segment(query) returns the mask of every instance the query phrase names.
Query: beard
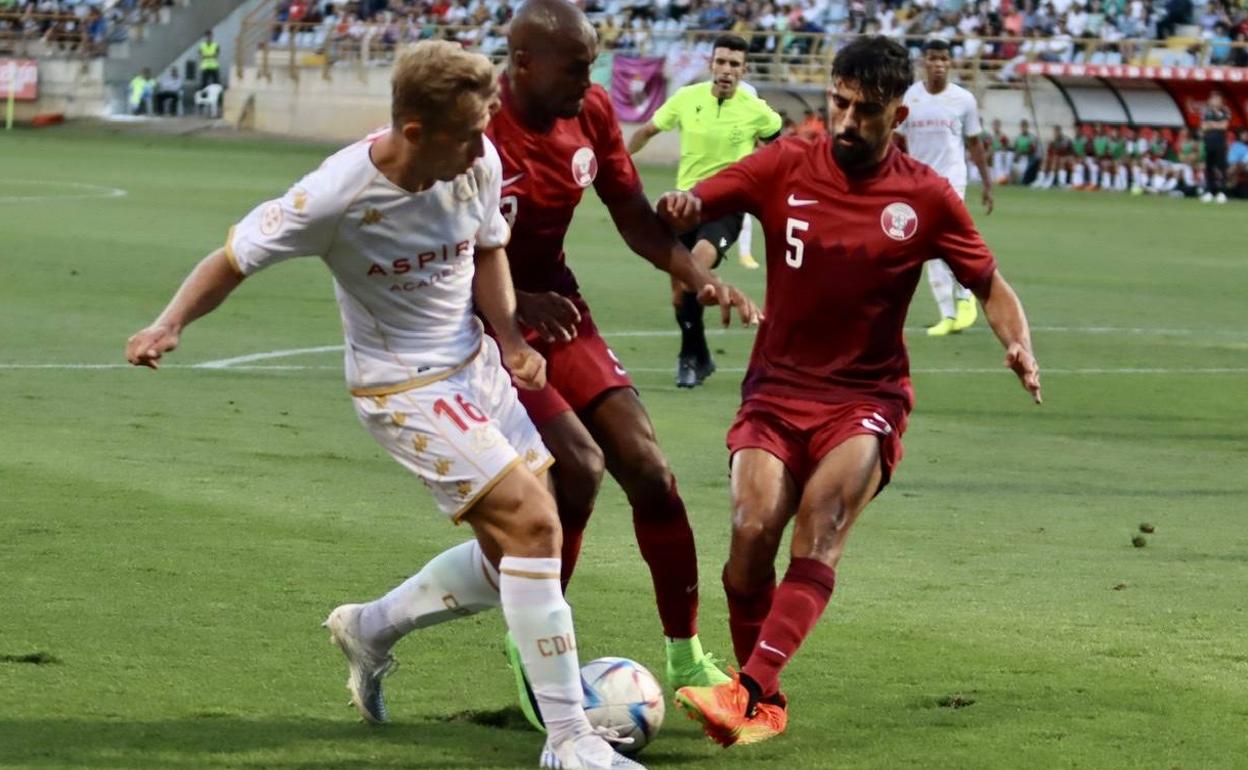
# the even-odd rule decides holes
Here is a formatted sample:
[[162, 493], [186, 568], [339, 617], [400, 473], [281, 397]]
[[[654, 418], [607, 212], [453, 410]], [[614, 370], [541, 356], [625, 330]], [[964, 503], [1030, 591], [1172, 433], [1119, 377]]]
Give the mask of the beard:
[[[877, 147], [873, 146], [860, 137], [854, 136], [852, 137], [834, 137], [832, 144], [833, 156], [840, 167], [847, 172], [857, 171], [874, 164]], [[841, 138], [850, 139], [849, 143], [841, 142]]]

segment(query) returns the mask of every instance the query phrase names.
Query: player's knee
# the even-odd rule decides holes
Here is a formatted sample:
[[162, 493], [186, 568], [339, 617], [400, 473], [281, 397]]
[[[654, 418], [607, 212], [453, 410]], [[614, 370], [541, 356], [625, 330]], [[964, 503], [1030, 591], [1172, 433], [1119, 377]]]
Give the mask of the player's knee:
[[562, 453], [552, 470], [560, 520], [566, 529], [583, 529], [587, 523], [600, 488], [605, 466], [603, 452], [593, 441], [579, 445], [575, 450]]
[[756, 544], [761, 548], [778, 540], [782, 533], [783, 528], [776, 525], [773, 517], [756, 508], [738, 503], [734, 508], [732, 523], [733, 538], [739, 542], [751, 544]]
[[562, 487], [571, 488], [582, 494], [596, 495], [601, 483], [605, 469], [605, 462], [603, 452], [594, 441], [588, 440], [564, 449], [556, 459], [556, 483]]
[[617, 477], [634, 509], [642, 508], [649, 510], [662, 509], [671, 492], [674, 481], [669, 465], [655, 442], [649, 441], [637, 447], [621, 462]]
[[830, 563], [835, 561], [843, 547], [843, 543], [854, 518], [848, 501], [839, 496], [832, 496], [800, 513], [794, 539], [794, 557], [811, 558]]
[[543, 489], [540, 495], [535, 495], [533, 499], [524, 501], [519, 509], [511, 526], [511, 538], [516, 545], [516, 552], [525, 551], [524, 555], [538, 557], [550, 557], [559, 555], [562, 542], [562, 530], [557, 514], [553, 498]]
[[504, 487], [500, 485], [488, 499], [488, 516], [501, 535], [500, 540], [505, 554], [526, 557], [544, 557], [557, 556], [560, 550], [562, 529], [557, 515], [555, 500], [544, 483], [536, 477], [526, 472]]

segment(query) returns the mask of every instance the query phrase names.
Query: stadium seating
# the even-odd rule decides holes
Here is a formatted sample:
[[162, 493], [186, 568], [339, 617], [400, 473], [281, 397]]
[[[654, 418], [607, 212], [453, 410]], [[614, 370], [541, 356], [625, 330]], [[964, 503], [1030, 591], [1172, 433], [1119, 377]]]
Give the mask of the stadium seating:
[[142, 35], [145, 25], [159, 18], [165, 6], [173, 5], [173, 0], [0, 0], [0, 54], [34, 58], [50, 58], [69, 57], [86, 59], [106, 55], [111, 44], [127, 42], [133, 36]]
[[[1101, 64], [1248, 65], [1248, 10], [1237, 0], [1212, 0], [1184, 24], [1175, 24], [1153, 4], [1137, 0], [1067, 0], [1023, 5], [1017, 0], [799, 0], [795, 2], [666, 0], [587, 0], [586, 10], [598, 29], [603, 50], [628, 55], [671, 56], [707, 49], [714, 36], [728, 30], [749, 38], [753, 81], [821, 83], [831, 58], [847, 38], [864, 33], [886, 34], [905, 41], [916, 52], [926, 38], [935, 34], [952, 40], [962, 82], [984, 81], [983, 87], [1008, 87], [1015, 79], [1014, 66], [1023, 61]], [[506, 26], [514, 9], [513, 0], [363, 0], [348, 3], [323, 0], [271, 0], [250, 16], [238, 47], [239, 65], [303, 67], [387, 63], [399, 45], [433, 37], [455, 40], [500, 60], [504, 52]], [[1173, 33], [1167, 40], [1157, 37], [1163, 28]]]

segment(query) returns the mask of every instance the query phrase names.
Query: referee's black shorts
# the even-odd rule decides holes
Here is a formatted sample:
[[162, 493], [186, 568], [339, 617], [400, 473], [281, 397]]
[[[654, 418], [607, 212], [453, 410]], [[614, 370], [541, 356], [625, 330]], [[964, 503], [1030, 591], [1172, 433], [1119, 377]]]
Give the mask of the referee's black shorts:
[[726, 215], [719, 219], [703, 223], [696, 229], [685, 233], [680, 236], [680, 241], [687, 249], [692, 250], [698, 241], [706, 240], [714, 246], [717, 253], [713, 268], [718, 266], [724, 258], [728, 250], [738, 239], [742, 226], [744, 214], [740, 213]]

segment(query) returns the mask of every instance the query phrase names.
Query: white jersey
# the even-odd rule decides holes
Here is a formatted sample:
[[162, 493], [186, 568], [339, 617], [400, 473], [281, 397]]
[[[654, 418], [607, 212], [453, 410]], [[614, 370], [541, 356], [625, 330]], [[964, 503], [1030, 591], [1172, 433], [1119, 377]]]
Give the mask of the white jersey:
[[979, 135], [982, 130], [974, 97], [969, 91], [950, 82], [939, 94], [930, 94], [921, 80], [913, 84], [904, 95], [903, 102], [909, 109], [909, 114], [898, 130], [906, 136], [909, 155], [932, 167], [937, 173], [946, 178], [957, 191], [964, 192], [967, 182], [967, 171], [965, 138]]
[[387, 132], [379, 132], [338, 152], [297, 183], [282, 198], [260, 204], [231, 230], [225, 250], [240, 274], [247, 275], [291, 257], [320, 256], [332, 273], [346, 341], [345, 365], [348, 384], [356, 395], [374, 395], [400, 391], [441, 377], [470, 361], [481, 348], [482, 327], [475, 315], [472, 295], [475, 248], [506, 246], [510, 230], [500, 213], [501, 165], [497, 151], [487, 138], [484, 153], [465, 174], [413, 194], [395, 185], [380, 172], [370, 159], [370, 146]]

